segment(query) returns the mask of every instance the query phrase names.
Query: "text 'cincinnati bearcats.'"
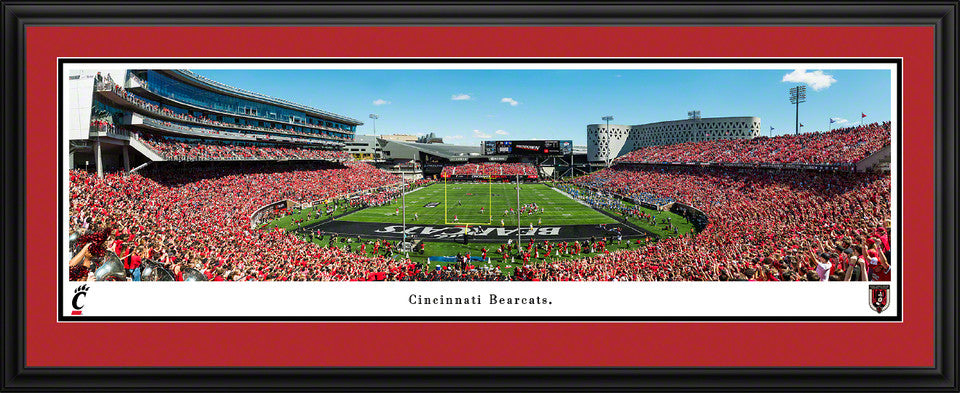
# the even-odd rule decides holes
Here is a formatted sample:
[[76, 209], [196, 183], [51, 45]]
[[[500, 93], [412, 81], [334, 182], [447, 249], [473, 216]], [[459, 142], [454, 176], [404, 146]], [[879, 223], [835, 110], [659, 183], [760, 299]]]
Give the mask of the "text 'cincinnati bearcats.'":
[[416, 294], [409, 295], [408, 300], [410, 304], [415, 305], [479, 305], [484, 304], [497, 305], [548, 305], [553, 303], [548, 298], [539, 296], [533, 297], [507, 297], [490, 293], [487, 298], [488, 302], [483, 303], [483, 295], [468, 296], [462, 297], [438, 295], [440, 296], [424, 296]]

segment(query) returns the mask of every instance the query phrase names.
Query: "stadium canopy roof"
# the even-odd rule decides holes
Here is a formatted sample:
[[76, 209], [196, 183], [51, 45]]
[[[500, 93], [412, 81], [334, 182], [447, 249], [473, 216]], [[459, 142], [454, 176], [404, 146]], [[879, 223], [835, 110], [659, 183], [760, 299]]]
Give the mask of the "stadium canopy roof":
[[385, 150], [390, 148], [390, 144], [394, 144], [421, 151], [428, 154], [449, 159], [461, 157], [481, 157], [481, 150], [480, 146], [466, 146], [447, 144], [436, 144], [412, 142], [405, 142], [401, 141], [380, 139], [379, 141]]

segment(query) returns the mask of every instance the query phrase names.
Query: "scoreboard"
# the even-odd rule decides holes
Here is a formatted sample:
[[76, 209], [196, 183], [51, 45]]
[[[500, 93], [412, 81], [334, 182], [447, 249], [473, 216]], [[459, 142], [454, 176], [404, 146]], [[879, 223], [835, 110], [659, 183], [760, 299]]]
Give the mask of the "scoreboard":
[[572, 140], [528, 140], [524, 141], [484, 141], [482, 145], [482, 150], [485, 155], [569, 155], [572, 151]]

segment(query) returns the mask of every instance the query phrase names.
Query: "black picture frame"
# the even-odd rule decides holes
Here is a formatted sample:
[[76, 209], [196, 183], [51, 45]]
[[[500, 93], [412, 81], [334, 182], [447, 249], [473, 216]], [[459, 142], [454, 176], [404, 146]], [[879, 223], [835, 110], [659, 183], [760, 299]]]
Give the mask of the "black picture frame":
[[[956, 226], [957, 37], [957, 2], [814, 2], [744, 3], [740, 2], [620, 4], [558, 3], [538, 4], [500, 2], [475, 3], [361, 4], [288, 1], [280, 4], [256, 3], [122, 2], [77, 1], [68, 3], [37, 1], [5, 1], [2, 5], [2, 125], [3, 228], [2, 237], [3, 329], [2, 390], [232, 390], [403, 390], [428, 391], [509, 389], [558, 391], [687, 389], [692, 390], [750, 390], [957, 391]], [[812, 26], [845, 25], [863, 26], [900, 25], [929, 26], [935, 29], [936, 202], [935, 327], [936, 361], [932, 368], [334, 368], [42, 368], [25, 366], [24, 330], [25, 220], [23, 209], [25, 186], [25, 119], [25, 26], [38, 25], [359, 25], [582, 25], [803, 25]]]

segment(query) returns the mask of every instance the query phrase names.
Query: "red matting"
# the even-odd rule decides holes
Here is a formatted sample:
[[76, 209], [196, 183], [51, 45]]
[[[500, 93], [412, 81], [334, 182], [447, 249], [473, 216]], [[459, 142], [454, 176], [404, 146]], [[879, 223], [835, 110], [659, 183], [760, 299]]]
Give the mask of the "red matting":
[[[26, 343], [26, 366], [639, 366], [899, 366], [932, 367], [934, 363], [934, 29], [930, 27], [342, 27], [26, 27]], [[57, 323], [56, 225], [57, 215], [57, 57], [248, 57], [903, 57], [903, 213], [904, 323], [499, 323], [494, 325], [467, 323], [121, 323]], [[852, 337], [857, 350], [836, 350], [845, 344]], [[159, 337], [163, 340], [139, 340], [132, 337]], [[168, 339], [178, 342], [172, 351]]]

